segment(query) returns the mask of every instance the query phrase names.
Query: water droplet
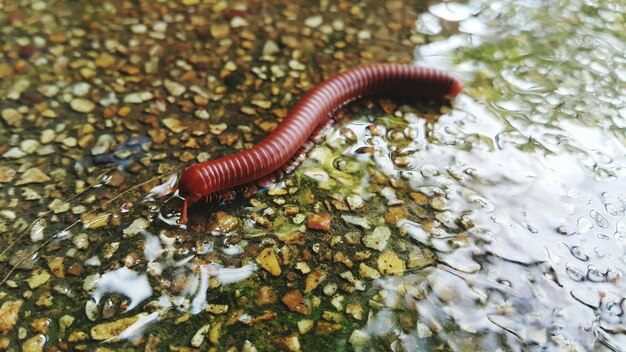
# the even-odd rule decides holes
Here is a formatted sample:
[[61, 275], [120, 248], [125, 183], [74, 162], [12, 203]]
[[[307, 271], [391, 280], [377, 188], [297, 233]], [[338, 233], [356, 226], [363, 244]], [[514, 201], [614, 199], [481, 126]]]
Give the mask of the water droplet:
[[569, 277], [573, 280], [579, 282], [581, 282], [585, 280], [585, 276], [584, 272], [577, 268], [571, 265], [567, 264], [566, 265], [566, 271]]
[[605, 282], [607, 279], [607, 272], [603, 272], [598, 268], [592, 265], [588, 266], [587, 278], [589, 281], [596, 282]]
[[595, 221], [598, 226], [602, 228], [608, 228], [609, 224], [609, 223], [606, 218], [605, 218], [598, 212], [594, 210], [591, 210], [589, 214]]
[[574, 246], [570, 248], [569, 248], [572, 255], [576, 258], [582, 261], [586, 261], [589, 260], [589, 256], [587, 255], [582, 247], [578, 246]]

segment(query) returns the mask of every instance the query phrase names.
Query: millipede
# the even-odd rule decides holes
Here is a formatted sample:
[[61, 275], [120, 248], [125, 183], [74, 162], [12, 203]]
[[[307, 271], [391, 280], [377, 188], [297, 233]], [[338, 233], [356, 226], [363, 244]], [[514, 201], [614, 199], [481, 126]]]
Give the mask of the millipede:
[[180, 223], [186, 223], [188, 206], [204, 198], [209, 199], [221, 193], [249, 184], [261, 184], [268, 183], [285, 173], [292, 170], [299, 156], [306, 155], [302, 151], [312, 145], [311, 139], [320, 129], [332, 122], [333, 113], [346, 104], [362, 97], [384, 97], [410, 99], [420, 99], [453, 98], [462, 91], [462, 84], [454, 77], [442, 71], [401, 64], [373, 64], [353, 68], [327, 79], [307, 93], [290, 111], [275, 130], [260, 142], [252, 147], [229, 156], [193, 165], [187, 168], [183, 173], [178, 184], [179, 194], [184, 200]]

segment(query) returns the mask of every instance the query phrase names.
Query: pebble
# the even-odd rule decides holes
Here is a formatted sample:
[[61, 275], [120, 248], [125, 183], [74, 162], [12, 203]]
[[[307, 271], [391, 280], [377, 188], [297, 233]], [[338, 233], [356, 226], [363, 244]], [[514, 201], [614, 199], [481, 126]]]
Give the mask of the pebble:
[[102, 53], [97, 57], [95, 61], [95, 65], [100, 68], [107, 68], [111, 66], [116, 62], [115, 58], [111, 55], [107, 53]]
[[20, 149], [23, 151], [28, 154], [32, 154], [34, 152], [39, 148], [40, 144], [38, 141], [31, 139], [25, 139], [27, 140], [23, 140], [20, 144]]
[[313, 28], [317, 28], [318, 27], [323, 23], [323, 19], [321, 15], [314, 15], [316, 16], [311, 16], [305, 19], [304, 24], [309, 27]]
[[153, 99], [154, 97], [152, 93], [148, 91], [143, 91], [141, 92], [137, 92], [128, 94], [123, 98], [124, 103], [135, 104], [139, 104]]
[[11, 182], [14, 178], [16, 174], [15, 170], [7, 166], [0, 166], [0, 183], [6, 183]]
[[53, 142], [56, 137], [56, 134], [54, 130], [50, 129], [46, 129], [41, 132], [40, 142], [43, 144], [47, 144]]
[[32, 167], [25, 171], [20, 178], [16, 183], [17, 186], [34, 183], [42, 183], [51, 181], [51, 178], [36, 167]]
[[56, 152], [54, 146], [49, 144], [41, 147], [37, 149], [36, 154], [40, 156], [43, 156], [52, 154]]
[[82, 98], [75, 98], [70, 101], [70, 105], [73, 110], [79, 112], [84, 113], [88, 113], [92, 112], [95, 108], [95, 103], [89, 100]]
[[179, 119], [173, 117], [169, 117], [162, 120], [163, 125], [173, 132], [178, 133], [179, 133], [183, 131], [188, 128], [187, 127], [183, 125]]
[[274, 276], [280, 276], [281, 272], [281, 268], [277, 257], [275, 252], [273, 248], [266, 248], [260, 252], [260, 253], [256, 258], [257, 263], [265, 270]]
[[372, 234], [363, 237], [363, 242], [366, 247], [381, 251], [387, 246], [388, 241], [391, 236], [391, 232], [389, 228], [385, 226], [378, 226], [373, 230]]
[[3, 157], [9, 159], [18, 159], [28, 154], [26, 154], [26, 153], [19, 148], [17, 147], [13, 147], [11, 148], [3, 154]]
[[194, 116], [199, 119], [204, 120], [208, 120], [210, 117], [209, 113], [205, 110], [197, 110], [194, 112]]
[[17, 322], [20, 309], [23, 303], [23, 300], [16, 300], [14, 301], [6, 301], [2, 303], [2, 306], [0, 306], [0, 332], [4, 335], [11, 331], [14, 327]]
[[147, 27], [145, 24], [139, 23], [141, 24], [136, 24], [132, 26], [131, 27], [131, 31], [136, 34], [143, 34], [147, 32]]
[[43, 347], [46, 341], [46, 337], [42, 334], [38, 334], [26, 340], [22, 343], [22, 351], [25, 352], [39, 352], [43, 351]]
[[186, 91], [186, 87], [182, 85], [177, 82], [166, 79], [165, 81], [164, 79], [164, 85], [167, 91], [172, 95], [177, 97], [182, 95]]
[[63, 144], [68, 147], [75, 147], [78, 143], [77, 139], [74, 137], [68, 137], [63, 140]]
[[104, 134], [99, 136], [94, 146], [91, 150], [91, 155], [95, 156], [97, 155], [101, 155], [107, 153], [115, 143], [115, 142], [114, 138], [110, 135], [108, 134]]
[[44, 85], [37, 89], [41, 94], [49, 98], [54, 97], [59, 91], [60, 90], [58, 86], [54, 85]]
[[18, 126], [21, 122], [23, 118], [23, 114], [21, 113], [17, 110], [13, 108], [7, 108], [2, 110], [1, 115], [2, 119], [4, 120], [6, 124], [12, 127], [14, 126]]
[[76, 96], [80, 96], [80, 97], [84, 96], [88, 94], [91, 87], [89, 83], [84, 82], [81, 82], [74, 84], [72, 88], [72, 93]]

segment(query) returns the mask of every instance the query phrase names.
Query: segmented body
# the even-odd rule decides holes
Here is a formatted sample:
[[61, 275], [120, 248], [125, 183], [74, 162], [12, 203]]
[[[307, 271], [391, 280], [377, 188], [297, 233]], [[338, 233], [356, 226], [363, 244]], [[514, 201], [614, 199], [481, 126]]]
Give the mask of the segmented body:
[[204, 197], [209, 197], [216, 193], [259, 180], [271, 175], [290, 161], [307, 142], [312, 134], [328, 123], [332, 113], [345, 104], [362, 96], [380, 96], [404, 98], [424, 99], [456, 96], [462, 89], [461, 83], [453, 77], [441, 71], [397, 64], [375, 64], [354, 68], [336, 75], [317, 86], [305, 95], [275, 130], [258, 144], [251, 148], [226, 157], [194, 165], [184, 170], [179, 183], [179, 193], [185, 200], [181, 222], [185, 224], [188, 204], [196, 202]]

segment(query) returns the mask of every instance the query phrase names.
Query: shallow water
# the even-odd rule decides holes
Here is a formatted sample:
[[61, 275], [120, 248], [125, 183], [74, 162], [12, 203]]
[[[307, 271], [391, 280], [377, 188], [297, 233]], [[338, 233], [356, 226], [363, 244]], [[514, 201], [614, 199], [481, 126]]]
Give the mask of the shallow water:
[[[625, 350], [626, 180], [626, 73], [625, 8], [617, 2], [586, 2], [574, 0], [559, 4], [499, 2], [437, 3], [425, 7], [412, 33], [421, 36], [402, 42], [414, 48], [414, 63], [446, 70], [463, 78], [466, 88], [451, 107], [428, 104], [397, 106], [393, 103], [365, 102], [351, 107], [294, 174], [262, 195], [218, 207], [228, 215], [220, 220], [196, 208], [188, 230], [177, 226], [177, 199], [167, 199], [176, 183], [177, 164], [208, 157], [194, 149], [190, 140], [208, 147], [213, 157], [227, 154], [261, 138], [264, 133], [252, 133], [246, 116], [220, 116], [220, 109], [241, 104], [241, 91], [219, 94], [219, 79], [209, 77], [190, 90], [200, 97], [209, 97], [210, 126], [204, 125], [202, 108], [194, 107], [198, 119], [185, 123], [186, 110], [166, 110], [176, 99], [160, 97], [134, 109], [129, 120], [118, 116], [100, 124], [99, 116], [78, 117], [70, 109], [68, 122], [100, 125], [108, 137], [93, 139], [83, 153], [74, 149], [73, 132], [25, 113], [23, 124], [34, 128], [1, 133], [4, 153], [23, 151], [26, 156], [5, 156], [1, 163], [17, 171], [17, 181], [33, 167], [44, 169], [58, 187], [7, 183], [2, 190], [3, 224], [8, 229], [3, 238], [1, 303], [24, 301], [17, 323], [1, 342], [10, 350], [42, 345], [97, 349], [102, 339], [116, 349], [200, 348], [253, 350], [300, 349], [371, 350]], [[182, 29], [185, 10], [165, 19], [147, 30], [129, 19], [130, 32], [157, 42], [165, 38], [163, 25]], [[23, 139], [40, 139], [42, 127], [56, 130], [59, 158], [47, 164], [48, 152], [25, 152], [33, 143]], [[161, 131], [150, 129], [151, 145], [143, 136], [153, 114], [166, 118], [170, 145], [154, 142]], [[307, 55], [307, 47], [297, 54], [276, 57], [277, 68], [252, 68], [259, 75], [300, 67], [291, 61]], [[306, 219], [314, 213], [331, 213], [333, 228], [327, 233], [308, 229]], [[289, 310], [280, 301], [292, 291], [304, 291], [305, 311]], [[127, 63], [150, 72], [151, 64], [139, 65], [143, 56], [159, 56], [159, 44], [130, 55]], [[73, 78], [60, 88], [62, 105], [81, 94], [83, 88]], [[11, 93], [21, 90], [19, 76], [7, 76], [3, 106], [15, 106]], [[384, 33], [356, 33], [354, 46], [375, 47]], [[190, 63], [226, 68], [208, 59], [171, 61], [175, 78]], [[255, 99], [268, 98], [276, 108], [292, 106], [291, 93], [263, 97], [260, 89]], [[267, 248], [279, 258], [278, 276], [258, 259]], [[354, 7], [323, 4], [319, 7], [338, 14], [360, 17]], [[261, 287], [268, 285], [278, 297], [272, 304], [258, 304]], [[35, 55], [32, 59], [47, 81], [51, 63]], [[108, 88], [93, 88], [104, 110], [117, 95], [101, 96]], [[323, 273], [322, 284], [306, 293], [310, 276]], [[89, 11], [106, 18], [115, 12], [110, 4]], [[64, 205], [49, 205], [49, 198], [69, 200], [72, 210], [56, 211]], [[130, 95], [118, 86], [123, 78], [106, 81], [120, 97]], [[98, 334], [94, 327], [118, 322], [112, 334]], [[225, 127], [229, 138], [204, 139], [208, 127], [222, 138]], [[398, 265], [387, 272], [380, 262], [383, 255]], [[329, 32], [309, 18], [310, 33]], [[43, 217], [29, 228], [30, 207]], [[125, 83], [136, 91], [150, 86], [130, 79]], [[20, 46], [29, 32], [26, 25], [14, 39]], [[332, 22], [329, 36], [342, 34], [342, 25]], [[93, 163], [88, 155], [96, 146], [104, 151]], [[226, 81], [247, 80], [239, 73], [221, 77]], [[78, 129], [77, 139], [102, 133]], [[37, 317], [49, 322], [45, 332], [33, 322]], [[75, 70], [89, 68], [76, 53]], [[26, 87], [19, 103], [27, 106], [30, 92]], [[182, 41], [190, 34], [176, 30], [171, 35]], [[49, 11], [36, 1], [30, 5], [35, 11]], [[257, 27], [251, 10], [246, 26]], [[97, 160], [113, 165], [117, 171], [106, 170]], [[381, 49], [364, 56], [390, 55]], [[86, 35], [74, 28], [75, 42]], [[132, 38], [129, 47], [144, 45]], [[45, 27], [56, 27], [44, 16]], [[284, 75], [269, 79], [283, 83]], [[371, 9], [370, 22], [379, 16]], [[228, 145], [233, 134], [241, 138]], [[190, 160], [183, 151], [195, 153]]]

